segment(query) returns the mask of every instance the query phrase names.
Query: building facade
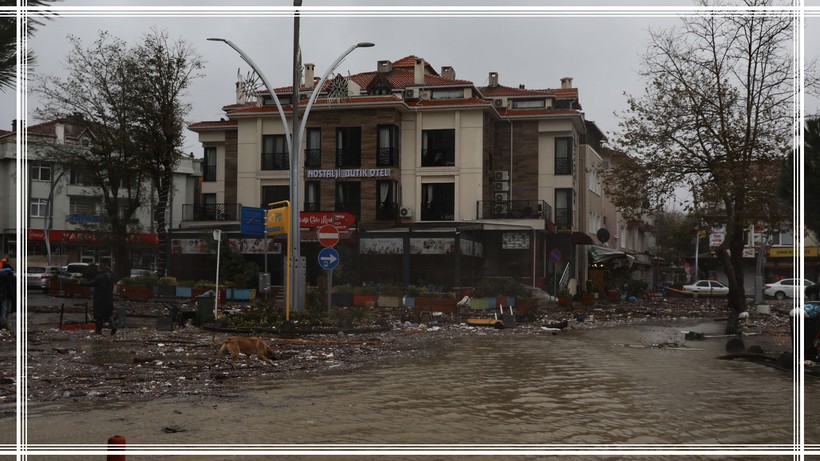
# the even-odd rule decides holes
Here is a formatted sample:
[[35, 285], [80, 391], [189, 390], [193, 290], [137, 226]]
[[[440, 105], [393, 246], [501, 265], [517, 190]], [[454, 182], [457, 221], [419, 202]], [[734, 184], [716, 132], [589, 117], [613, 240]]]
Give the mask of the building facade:
[[[584, 114], [571, 78], [563, 78], [558, 89], [543, 89], [503, 86], [497, 72], [490, 72], [487, 87], [456, 78], [454, 68], [445, 65], [439, 73], [421, 57], [410, 56], [394, 61], [378, 61], [375, 71], [328, 79], [308, 117], [299, 156], [302, 223], [302, 255], [306, 258], [308, 283], [315, 283], [323, 273], [315, 258], [321, 247], [316, 240], [314, 227], [306, 223], [305, 215], [353, 215], [356, 223], [341, 232], [342, 264], [356, 265], [357, 282], [435, 285], [445, 287], [471, 286], [484, 277], [512, 277], [522, 283], [551, 290], [561, 277], [586, 281], [587, 245], [604, 224], [602, 194], [598, 172], [604, 135]], [[202, 196], [190, 205], [179, 234], [216, 226], [237, 232], [240, 207], [260, 207], [289, 198], [289, 155], [284, 126], [270, 95], [262, 89], [251, 100], [238, 82], [235, 101], [223, 107], [224, 119], [194, 123], [189, 128], [199, 134], [204, 156]], [[292, 87], [274, 89], [290, 122]], [[301, 93], [310, 93], [317, 82], [308, 63]], [[274, 283], [280, 282], [280, 254], [270, 270]]]

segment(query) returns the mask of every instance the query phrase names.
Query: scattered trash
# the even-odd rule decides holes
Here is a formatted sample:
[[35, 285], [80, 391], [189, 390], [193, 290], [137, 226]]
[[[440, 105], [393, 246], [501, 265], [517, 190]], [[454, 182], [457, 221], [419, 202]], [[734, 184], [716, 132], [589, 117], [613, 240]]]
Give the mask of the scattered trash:
[[688, 340], [704, 340], [705, 337], [703, 333], [692, 331], [687, 331], [685, 334], [685, 339]]

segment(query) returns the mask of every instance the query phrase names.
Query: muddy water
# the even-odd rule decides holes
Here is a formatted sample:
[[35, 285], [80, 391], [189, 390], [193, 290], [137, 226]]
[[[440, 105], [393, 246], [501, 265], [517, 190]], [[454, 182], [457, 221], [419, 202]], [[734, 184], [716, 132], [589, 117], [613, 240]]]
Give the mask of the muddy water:
[[[293, 443], [348, 444], [788, 444], [793, 442], [792, 375], [771, 368], [746, 362], [715, 360], [724, 353], [725, 340], [688, 341], [686, 349], [646, 347], [655, 344], [683, 342], [683, 329], [719, 335], [722, 325], [689, 323], [670, 326], [645, 326], [592, 331], [576, 330], [553, 335], [522, 337], [491, 335], [455, 339], [446, 355], [383, 366], [368, 371], [299, 378], [266, 385], [240, 384], [249, 391], [241, 400], [194, 403], [155, 402], [102, 408], [53, 404], [29, 407], [28, 443], [99, 444], [115, 433], [126, 437], [131, 448], [139, 444], [270, 444]], [[806, 384], [807, 442], [818, 443], [820, 384], [812, 379]], [[768, 351], [774, 347], [766, 337], [746, 339], [747, 346], [758, 342]], [[205, 455], [197, 459], [228, 459], [217, 455]], [[6, 430], [10, 421], [0, 421], [0, 430]]]

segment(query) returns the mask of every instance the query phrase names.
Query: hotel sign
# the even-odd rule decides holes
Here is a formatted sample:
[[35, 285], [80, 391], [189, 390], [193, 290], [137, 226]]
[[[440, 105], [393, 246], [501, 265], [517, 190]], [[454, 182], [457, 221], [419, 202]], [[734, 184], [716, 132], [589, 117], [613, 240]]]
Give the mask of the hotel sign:
[[306, 179], [335, 179], [358, 178], [383, 178], [390, 177], [390, 169], [386, 168], [375, 169], [339, 169], [317, 170], [306, 170]]

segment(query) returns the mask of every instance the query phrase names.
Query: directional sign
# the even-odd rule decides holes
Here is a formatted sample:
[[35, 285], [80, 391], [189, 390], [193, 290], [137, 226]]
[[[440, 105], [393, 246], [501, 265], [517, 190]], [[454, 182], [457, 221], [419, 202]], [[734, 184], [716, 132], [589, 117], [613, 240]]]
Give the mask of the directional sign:
[[339, 253], [333, 248], [326, 247], [321, 250], [318, 255], [318, 260], [319, 264], [323, 269], [328, 270], [333, 270], [338, 266], [339, 262]]
[[289, 207], [285, 206], [267, 210], [266, 223], [266, 230], [269, 235], [276, 235], [287, 234], [289, 230]]
[[339, 231], [335, 226], [331, 225], [324, 225], [318, 228], [317, 235], [319, 242], [325, 247], [332, 247], [336, 245], [339, 241]]

